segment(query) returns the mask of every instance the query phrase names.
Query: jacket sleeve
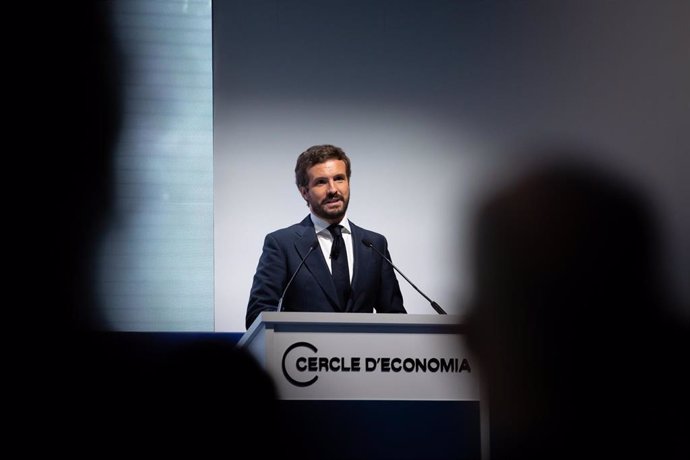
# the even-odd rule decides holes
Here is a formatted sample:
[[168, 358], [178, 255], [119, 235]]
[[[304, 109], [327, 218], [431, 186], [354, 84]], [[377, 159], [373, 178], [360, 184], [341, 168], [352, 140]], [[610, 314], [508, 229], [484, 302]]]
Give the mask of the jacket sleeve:
[[[393, 268], [388, 262], [384, 261], [381, 265], [381, 277], [380, 288], [377, 303], [377, 312], [382, 313], [407, 313], [403, 305], [403, 300], [398, 281]], [[388, 251], [387, 240], [383, 237], [382, 251], [389, 260], [392, 260]]]
[[277, 306], [282, 292], [283, 287], [287, 281], [287, 267], [286, 258], [284, 252], [273, 235], [268, 234], [265, 238], [262, 253], [254, 277], [247, 308], [246, 319], [247, 330], [262, 311], [273, 311], [277, 310]]

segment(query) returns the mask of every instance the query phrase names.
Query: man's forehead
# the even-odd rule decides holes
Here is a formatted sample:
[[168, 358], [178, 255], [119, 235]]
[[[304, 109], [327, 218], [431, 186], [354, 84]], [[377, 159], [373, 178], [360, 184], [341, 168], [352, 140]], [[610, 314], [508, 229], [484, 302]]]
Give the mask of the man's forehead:
[[310, 167], [307, 172], [310, 177], [323, 177], [337, 175], [346, 173], [346, 165], [343, 160], [333, 159], [329, 159], [324, 162], [316, 164]]

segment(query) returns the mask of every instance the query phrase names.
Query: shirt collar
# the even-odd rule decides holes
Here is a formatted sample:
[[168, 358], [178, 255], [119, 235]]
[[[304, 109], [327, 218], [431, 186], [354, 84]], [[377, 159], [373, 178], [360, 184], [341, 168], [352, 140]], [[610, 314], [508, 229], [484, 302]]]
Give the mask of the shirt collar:
[[[330, 224], [324, 220], [320, 218], [313, 213], [310, 213], [311, 219], [314, 225], [315, 231], [318, 234], [324, 231], [326, 231]], [[351, 233], [350, 225], [347, 216], [344, 216], [339, 225], [343, 226], [343, 233]]]

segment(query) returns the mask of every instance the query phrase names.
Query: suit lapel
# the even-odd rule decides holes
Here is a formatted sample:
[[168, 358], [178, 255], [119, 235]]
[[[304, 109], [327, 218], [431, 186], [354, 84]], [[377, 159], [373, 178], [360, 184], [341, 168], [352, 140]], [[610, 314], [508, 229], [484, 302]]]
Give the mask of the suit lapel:
[[355, 300], [354, 294], [359, 291], [362, 277], [366, 274], [369, 269], [369, 264], [371, 260], [370, 254], [361, 241], [364, 235], [362, 230], [350, 221], [350, 226], [353, 249], [354, 264], [353, 268], [352, 291], [353, 294], [348, 303], [348, 310], [350, 310], [351, 305]]
[[304, 265], [312, 275], [325, 293], [329, 301], [336, 311], [341, 311], [337, 297], [336, 288], [316, 236], [311, 218], [308, 216], [303, 220], [298, 237], [295, 241], [295, 248], [303, 261], [313, 243], [317, 243], [316, 247], [313, 251], [317, 254], [311, 254], [306, 260]]

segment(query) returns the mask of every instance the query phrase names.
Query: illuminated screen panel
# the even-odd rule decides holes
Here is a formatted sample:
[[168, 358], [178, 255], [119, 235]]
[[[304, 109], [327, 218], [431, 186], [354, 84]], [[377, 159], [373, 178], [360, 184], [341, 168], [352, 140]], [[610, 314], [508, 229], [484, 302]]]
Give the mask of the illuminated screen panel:
[[122, 123], [114, 156], [114, 180], [115, 208], [109, 231], [104, 237], [100, 258], [99, 289], [104, 318], [111, 329], [127, 331], [213, 331], [213, 166], [211, 5], [209, 1], [191, 0], [142, 1], [122, 0], [110, 3], [114, 36], [123, 60]]

